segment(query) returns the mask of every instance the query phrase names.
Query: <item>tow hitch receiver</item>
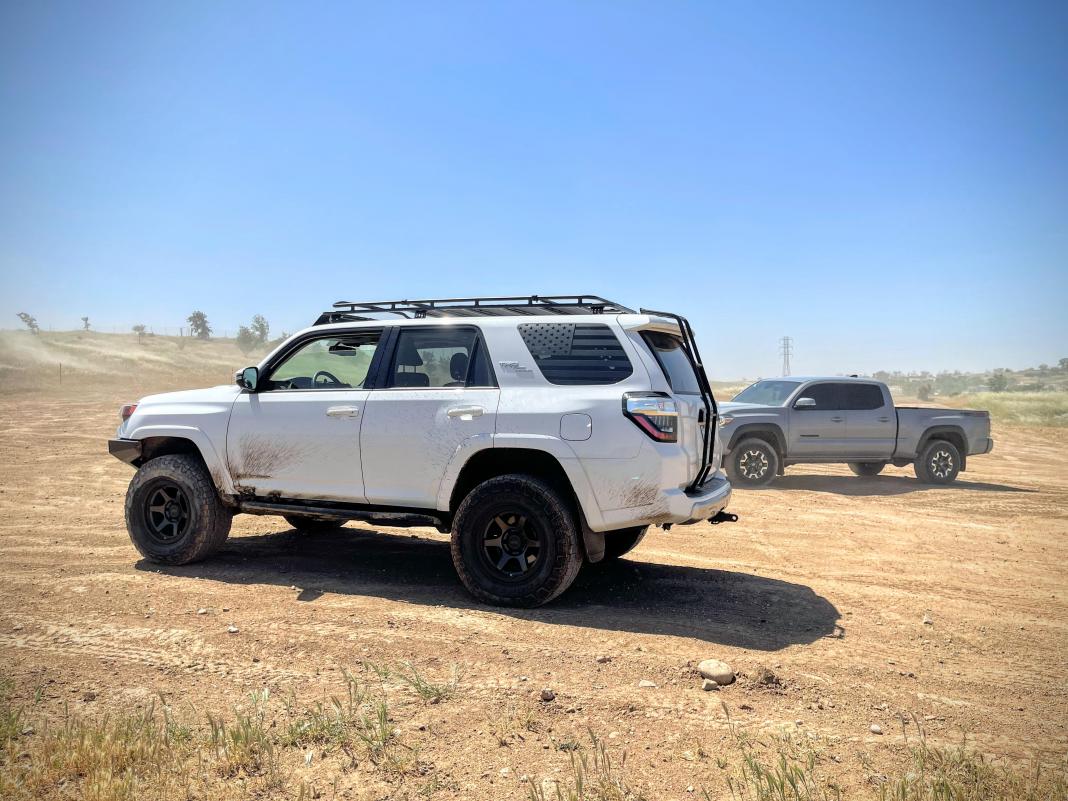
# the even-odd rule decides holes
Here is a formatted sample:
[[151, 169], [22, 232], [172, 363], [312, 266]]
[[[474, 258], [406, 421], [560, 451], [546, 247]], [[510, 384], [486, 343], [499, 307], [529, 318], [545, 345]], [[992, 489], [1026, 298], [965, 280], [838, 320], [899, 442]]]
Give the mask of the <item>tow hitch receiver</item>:
[[721, 523], [733, 523], [738, 521], [738, 514], [728, 513], [721, 510], [714, 516], [709, 518], [708, 522], [714, 525]]

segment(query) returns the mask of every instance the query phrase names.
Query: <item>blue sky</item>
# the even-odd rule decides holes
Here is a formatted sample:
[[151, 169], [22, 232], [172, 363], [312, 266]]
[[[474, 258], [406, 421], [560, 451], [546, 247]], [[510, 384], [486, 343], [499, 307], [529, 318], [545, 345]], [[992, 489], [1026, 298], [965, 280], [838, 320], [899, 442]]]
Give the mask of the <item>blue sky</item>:
[[0, 4], [0, 327], [17, 327], [16, 312], [31, 311], [45, 327], [71, 328], [87, 313], [99, 327], [178, 326], [193, 308], [202, 308], [216, 327], [233, 329], [259, 311], [278, 329], [299, 329], [336, 298], [597, 292], [629, 305], [669, 308], [690, 316], [716, 378], [775, 374], [778, 336], [796, 339], [795, 373], [1023, 366], [1068, 357], [1068, 3], [947, 2], [730, 4], [710, 3], [30, 3]]

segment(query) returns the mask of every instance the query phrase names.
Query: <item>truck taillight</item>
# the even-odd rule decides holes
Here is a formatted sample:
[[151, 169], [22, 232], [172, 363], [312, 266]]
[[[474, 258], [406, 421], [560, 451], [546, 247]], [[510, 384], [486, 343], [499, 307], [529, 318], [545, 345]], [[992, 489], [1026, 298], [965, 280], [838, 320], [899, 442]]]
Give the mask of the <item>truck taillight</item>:
[[668, 396], [657, 393], [625, 393], [623, 397], [623, 414], [630, 419], [649, 436], [658, 442], [676, 442], [678, 437], [678, 413], [675, 401]]
[[124, 423], [134, 413], [138, 405], [136, 402], [131, 404], [124, 404], [120, 409], [120, 418]]

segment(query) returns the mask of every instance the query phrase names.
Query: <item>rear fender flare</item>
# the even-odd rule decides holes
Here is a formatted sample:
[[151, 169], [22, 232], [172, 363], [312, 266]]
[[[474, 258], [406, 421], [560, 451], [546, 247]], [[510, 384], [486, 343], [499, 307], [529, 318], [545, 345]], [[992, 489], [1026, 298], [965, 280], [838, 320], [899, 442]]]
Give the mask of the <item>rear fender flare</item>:
[[465, 441], [457, 450], [446, 467], [438, 490], [436, 508], [440, 511], [448, 511], [454, 489], [464, 467], [473, 455], [489, 447], [539, 451], [553, 457], [559, 464], [570, 483], [581, 512], [589, 526], [595, 528], [603, 523], [602, 513], [581, 463], [570, 446], [559, 438], [545, 435], [499, 434], [492, 437], [475, 437]]
[[[957, 446], [961, 457], [961, 471], [965, 471], [969, 444], [967, 435], [962, 427], [955, 425], [936, 425], [925, 430], [918, 443], [915, 455], [917, 459], [932, 439], [945, 439]], [[953, 436], [943, 436], [948, 434]]]

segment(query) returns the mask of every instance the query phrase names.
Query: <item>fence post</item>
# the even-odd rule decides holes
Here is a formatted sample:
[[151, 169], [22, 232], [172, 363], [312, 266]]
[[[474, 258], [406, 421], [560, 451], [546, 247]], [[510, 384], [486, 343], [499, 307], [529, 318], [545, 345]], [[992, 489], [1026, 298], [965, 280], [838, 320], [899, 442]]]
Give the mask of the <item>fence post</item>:
[[62, 363], [59, 363], [59, 383], [61, 387], [63, 380], [63, 367]]

